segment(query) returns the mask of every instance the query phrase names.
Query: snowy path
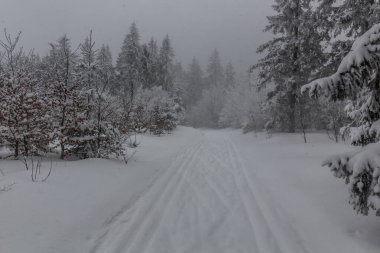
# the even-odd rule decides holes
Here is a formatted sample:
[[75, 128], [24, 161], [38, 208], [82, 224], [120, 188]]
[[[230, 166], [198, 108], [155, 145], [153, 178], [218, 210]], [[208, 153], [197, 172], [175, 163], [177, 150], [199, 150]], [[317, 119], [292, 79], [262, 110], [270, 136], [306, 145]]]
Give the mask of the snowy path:
[[301, 238], [293, 228], [287, 217], [282, 217], [280, 209], [271, 199], [268, 192], [259, 181], [250, 175], [234, 145], [227, 137], [223, 138], [219, 135], [214, 136], [206, 133], [192, 140], [190, 144], [184, 147], [168, 169], [163, 171], [146, 191], [129, 207], [123, 208], [107, 225], [94, 241], [91, 253], [111, 252], [116, 253], [164, 253], [173, 252], [178, 253], [187, 252], [224, 253], [222, 252], [247, 253], [263, 252], [288, 253], [307, 252]]
[[34, 253], [212, 253], [379, 253], [380, 219], [374, 215], [366, 216], [357, 216], [348, 203], [347, 186], [332, 176], [328, 169], [320, 167], [320, 162], [333, 153], [349, 151], [355, 149], [347, 145], [332, 143], [325, 134], [309, 134], [309, 144], [304, 144], [301, 135], [276, 134], [269, 140], [265, 135], [243, 134], [237, 130], [198, 130], [182, 127], [172, 134], [161, 138], [148, 135], [140, 136], [141, 144], [135, 157], [127, 166], [121, 161], [94, 159], [75, 161], [55, 161], [52, 176], [44, 183], [32, 183], [29, 174], [19, 161], [0, 160], [0, 168], [6, 174], [0, 178], [0, 188], [13, 183], [9, 191], [0, 191], [0, 252], [13, 253], [25, 252]]

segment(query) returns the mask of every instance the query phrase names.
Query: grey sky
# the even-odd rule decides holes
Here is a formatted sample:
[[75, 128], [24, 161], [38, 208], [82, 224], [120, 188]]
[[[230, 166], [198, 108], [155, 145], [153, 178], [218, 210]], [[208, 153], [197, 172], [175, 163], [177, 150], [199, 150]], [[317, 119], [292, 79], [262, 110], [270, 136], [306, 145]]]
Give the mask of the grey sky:
[[77, 44], [84, 39], [92, 28], [99, 47], [101, 43], [109, 44], [112, 49], [113, 57], [116, 58], [123, 39], [131, 23], [135, 20], [141, 33], [143, 42], [151, 36], [161, 40], [165, 34], [170, 34], [176, 53], [176, 58], [186, 66], [194, 56], [205, 64], [212, 50], [218, 48], [224, 62], [230, 60], [241, 70], [247, 67], [257, 59], [255, 52], [257, 46], [269, 38], [270, 34], [263, 34], [262, 30], [266, 23], [266, 16], [271, 14], [270, 7], [272, 0], [106, 0], [1, 0], [0, 17], [0, 25], [1, 31], [5, 26], [10, 32], [15, 33], [20, 30], [23, 32], [22, 43], [26, 48], [34, 48], [40, 53], [45, 54], [48, 49], [48, 42], [54, 41], [65, 33], [72, 39], [73, 44]]

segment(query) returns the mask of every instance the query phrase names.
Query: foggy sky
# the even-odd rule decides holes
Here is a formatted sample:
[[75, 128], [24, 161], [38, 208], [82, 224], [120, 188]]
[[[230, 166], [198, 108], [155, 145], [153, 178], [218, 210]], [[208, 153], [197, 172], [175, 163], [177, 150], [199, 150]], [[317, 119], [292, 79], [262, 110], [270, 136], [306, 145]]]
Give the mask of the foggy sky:
[[207, 62], [208, 58], [214, 48], [218, 48], [224, 62], [231, 61], [241, 71], [246, 69], [257, 60], [256, 50], [257, 46], [269, 38], [270, 34], [264, 34], [262, 31], [266, 23], [266, 16], [271, 14], [271, 0], [1, 0], [0, 11], [0, 27], [1, 31], [5, 28], [14, 34], [22, 30], [22, 37], [21, 42], [26, 49], [35, 48], [37, 52], [43, 55], [49, 50], [48, 42], [54, 42], [65, 33], [72, 39], [73, 45], [79, 44], [89, 33], [91, 28], [98, 47], [104, 42], [111, 47], [114, 59], [116, 59], [123, 40], [131, 23], [135, 21], [140, 31], [143, 42], [148, 40], [152, 36], [160, 40], [168, 33], [171, 37], [177, 60], [181, 61], [185, 67], [194, 56], [201, 61], [204, 67]]

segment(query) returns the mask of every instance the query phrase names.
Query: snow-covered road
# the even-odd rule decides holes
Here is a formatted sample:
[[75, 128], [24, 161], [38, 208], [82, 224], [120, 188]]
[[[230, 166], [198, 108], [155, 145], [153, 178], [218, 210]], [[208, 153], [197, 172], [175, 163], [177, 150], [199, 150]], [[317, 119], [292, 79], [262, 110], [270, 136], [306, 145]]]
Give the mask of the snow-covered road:
[[307, 251], [303, 244], [301, 239], [287, 219], [283, 219], [275, 207], [275, 203], [269, 203], [270, 196], [262, 184], [252, 176], [248, 176], [247, 170], [236, 148], [227, 136], [208, 134], [204, 132], [179, 151], [178, 155], [169, 168], [159, 175], [153, 183], [131, 207], [121, 210], [104, 229], [95, 240], [91, 253], [111, 252], [116, 253], [167, 253], [171, 252], [180, 253], [191, 252], [218, 253], [229, 252], [240, 253], [270, 252], [279, 253], [284, 252], [294, 253]]
[[[320, 162], [330, 155], [355, 149], [349, 145], [332, 143], [325, 134], [308, 134], [309, 143], [304, 144], [301, 134], [276, 134], [269, 140], [265, 134], [242, 134], [237, 130], [198, 130], [182, 126], [170, 135], [159, 137], [148, 135], [139, 136], [140, 145], [137, 153], [127, 166], [121, 161], [96, 159], [73, 161], [54, 161], [52, 174], [48, 181], [41, 183], [31, 183], [30, 175], [19, 161], [0, 160], [0, 168], [5, 175], [0, 177], [0, 189], [9, 185], [9, 189], [0, 191], [0, 253], [11, 253], [225, 253], [379, 253], [380, 220], [373, 215], [365, 217], [356, 214], [348, 203], [347, 186], [332, 176], [328, 169], [320, 167]], [[50, 163], [46, 163], [42, 171], [44, 175]]]

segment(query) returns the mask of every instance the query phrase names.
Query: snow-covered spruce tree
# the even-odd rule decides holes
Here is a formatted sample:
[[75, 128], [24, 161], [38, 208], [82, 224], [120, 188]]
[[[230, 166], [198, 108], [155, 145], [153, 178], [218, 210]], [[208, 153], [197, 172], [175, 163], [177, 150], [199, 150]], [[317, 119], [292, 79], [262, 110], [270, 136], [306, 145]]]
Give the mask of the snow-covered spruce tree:
[[225, 86], [224, 69], [222, 65], [218, 51], [215, 49], [212, 53], [209, 59], [209, 63], [207, 69], [207, 75], [205, 79], [205, 87], [202, 92], [201, 98], [194, 107], [190, 108], [190, 109], [187, 115], [187, 121], [192, 125], [198, 127], [204, 127], [217, 128], [218, 126], [219, 117], [224, 101], [226, 91]]
[[142, 81], [142, 87], [145, 88], [150, 88], [155, 85], [156, 81], [155, 65], [154, 62], [156, 60], [154, 56], [150, 53], [150, 50], [148, 45], [144, 44], [141, 48], [141, 58], [142, 76], [143, 80]]
[[[352, 120], [349, 126], [350, 130], [352, 143], [356, 145], [368, 146], [356, 152], [334, 156], [326, 160], [322, 165], [327, 165], [333, 170], [335, 177], [344, 178], [349, 187], [351, 197], [350, 202], [356, 211], [365, 215], [367, 215], [372, 208], [378, 216], [380, 213], [380, 130], [380, 57], [380, 24], [377, 24], [357, 39], [353, 45], [350, 51], [342, 61], [336, 73], [328, 77], [316, 80], [302, 87], [302, 92], [308, 91], [310, 96], [314, 97], [324, 95], [331, 100], [336, 101], [347, 99], [351, 99], [355, 105], [347, 108], [348, 115]], [[366, 145], [370, 143], [376, 143], [374, 144]]]
[[219, 128], [219, 116], [223, 106], [224, 100], [225, 91], [217, 86], [213, 86], [212, 88], [206, 89], [202, 92], [202, 96], [196, 105], [191, 108], [187, 113], [187, 122], [192, 126], [196, 127], [200, 127]]
[[187, 70], [185, 74], [184, 92], [183, 97], [184, 103], [186, 108], [190, 108], [196, 104], [201, 98], [203, 89], [204, 89], [203, 71], [197, 59], [193, 58], [193, 59]]
[[156, 105], [151, 112], [151, 117], [150, 132], [154, 134], [159, 136], [163, 134], [164, 132], [165, 125], [164, 113], [161, 108], [157, 105]]
[[171, 91], [173, 87], [173, 83], [174, 79], [173, 74], [173, 63], [174, 53], [169, 36], [167, 34], [166, 36], [162, 42], [162, 44], [159, 52], [158, 61], [159, 65], [158, 78], [158, 85], [162, 87], [163, 87], [163, 89], [167, 91]]
[[143, 77], [144, 81], [143, 86], [145, 88], [151, 88], [159, 85], [159, 74], [160, 68], [159, 55], [159, 51], [157, 43], [157, 41], [152, 37], [147, 45], [144, 45], [143, 52]]
[[35, 69], [37, 57], [32, 53], [25, 55], [21, 48], [17, 47], [20, 38], [20, 34], [13, 38], [10, 34], [5, 31], [5, 41], [0, 41], [0, 45], [3, 49], [3, 61], [1, 62], [0, 81], [0, 139], [6, 142], [14, 151], [14, 156], [17, 158], [20, 154], [27, 155], [41, 151], [45, 151], [49, 140], [48, 137], [46, 112], [47, 108], [45, 103], [43, 91], [39, 85]]
[[121, 98], [125, 115], [123, 117], [125, 120], [124, 124], [128, 125], [129, 114], [133, 106], [134, 101], [137, 89], [141, 86], [143, 81], [142, 76], [143, 71], [141, 61], [141, 52], [140, 37], [139, 32], [135, 23], [133, 23], [130, 28], [129, 32], [126, 36], [123, 42], [121, 50], [116, 63], [117, 83], [113, 88], [113, 93], [117, 95]]
[[96, 126], [94, 119], [94, 87], [97, 80], [96, 72], [97, 68], [96, 58], [97, 52], [95, 48], [95, 43], [92, 37], [92, 31], [90, 31], [90, 35], [85, 38], [84, 42], [80, 44], [79, 48], [78, 61], [75, 71], [77, 72], [77, 80], [80, 87], [80, 92], [87, 97], [85, 106], [86, 108], [85, 119], [79, 123], [81, 131], [77, 133], [76, 139], [81, 141], [71, 151], [81, 158], [95, 157], [97, 153], [95, 144]]
[[171, 93], [178, 97], [179, 100], [180, 98], [180, 102], [183, 106], [184, 105], [183, 98], [186, 91], [185, 83], [186, 83], [185, 79], [186, 74], [184, 69], [183, 68], [181, 63], [179, 62], [174, 63], [172, 68], [173, 78], [173, 86], [171, 90]]
[[131, 114], [131, 118], [132, 124], [136, 127], [135, 131], [140, 132], [144, 132], [149, 131], [154, 134], [160, 135], [164, 133], [170, 132], [182, 121], [183, 115], [183, 109], [176, 96], [164, 90], [160, 87], [157, 86], [150, 89], [137, 89], [135, 108]]
[[82, 142], [76, 146], [75, 153], [82, 158], [88, 158], [92, 157], [103, 158], [109, 158], [110, 155], [125, 156], [125, 151], [123, 145], [125, 138], [119, 131], [117, 127], [117, 111], [118, 101], [110, 92], [111, 85], [114, 78], [114, 69], [112, 63], [112, 56], [109, 47], [103, 45], [98, 51], [93, 48], [95, 44], [92, 39], [90, 35], [81, 46], [80, 75], [83, 88], [88, 97], [87, 104], [88, 111], [86, 120], [81, 124], [82, 136]]
[[[225, 86], [224, 88], [226, 94], [224, 103], [219, 116], [219, 126], [224, 127], [233, 127], [238, 128], [242, 127], [241, 122], [241, 114], [234, 110], [236, 109], [238, 110], [242, 109], [243, 110], [247, 107], [243, 106], [244, 102], [242, 101], [237, 101], [242, 98], [241, 96], [242, 89], [238, 89], [244, 86], [240, 82], [236, 82], [235, 73], [232, 63], [228, 63], [225, 70], [225, 78], [224, 82]], [[244, 92], [249, 93], [246, 91], [250, 91], [249, 86], [244, 88], [249, 88]], [[235, 103], [240, 103], [238, 104]]]
[[264, 88], [268, 85], [273, 87], [272, 91], [268, 94], [268, 102], [272, 105], [271, 110], [273, 114], [272, 118], [281, 129], [290, 132], [296, 132], [297, 124], [308, 112], [301, 110], [307, 102], [307, 99], [301, 96], [299, 90], [302, 84], [307, 82], [315, 68], [320, 65], [323, 59], [322, 49], [320, 44], [321, 40], [318, 32], [315, 28], [316, 18], [312, 10], [310, 0], [275, 0], [276, 3], [273, 7], [277, 15], [268, 17], [269, 23], [264, 31], [271, 31], [275, 36], [273, 39], [260, 46], [257, 51], [266, 54], [252, 69], [259, 69], [259, 88]]
[[162, 90], [161, 87], [153, 87], [149, 89], [139, 88], [137, 91], [136, 96], [136, 100], [130, 118], [133, 128], [132, 130], [138, 133], [144, 133], [150, 130], [153, 119], [152, 118], [152, 112], [157, 103], [160, 98], [159, 92], [155, 93], [156, 92], [152, 92], [157, 89]]
[[90, 31], [90, 34], [79, 47], [80, 51], [78, 64], [79, 70], [78, 68], [79, 74], [79, 81], [81, 82], [82, 88], [87, 94], [88, 111], [86, 115], [88, 119], [91, 117], [91, 109], [92, 101], [93, 93], [92, 95], [94, 85], [96, 81], [96, 75], [97, 65], [96, 67], [97, 62], [96, 61], [97, 51], [95, 48], [95, 43], [92, 37], [92, 31]]
[[43, 75], [44, 80], [48, 85], [48, 100], [50, 124], [53, 130], [51, 137], [52, 141], [60, 148], [60, 157], [62, 159], [74, 152], [76, 147], [81, 144], [84, 140], [82, 128], [87, 119], [88, 105], [88, 97], [81, 87], [81, 79], [78, 70], [78, 56], [76, 52], [71, 50], [70, 39], [65, 35], [55, 43], [50, 44], [51, 48], [49, 53], [43, 60]]
[[206, 86], [208, 88], [215, 86], [213, 87], [223, 87], [224, 85], [224, 69], [222, 65], [219, 53], [217, 49], [214, 49], [209, 59], [209, 62], [207, 67]]
[[232, 63], [230, 62], [229, 62], [226, 67], [224, 76], [225, 78], [224, 85], [225, 83], [225, 88], [228, 88], [232, 86], [236, 83], [236, 75], [234, 67]]
[[349, 38], [354, 38], [359, 36], [363, 34], [371, 28], [375, 24], [380, 21], [380, 15], [379, 2], [376, 0], [345, 0], [341, 1], [337, 0], [321, 0], [320, 6], [326, 14], [332, 17], [328, 20], [334, 23], [333, 26], [336, 34], [343, 33]]
[[[248, 77], [242, 77], [237, 80], [232, 82], [228, 87], [225, 97], [225, 101], [222, 108], [219, 118], [219, 126], [223, 127], [244, 128], [247, 132], [249, 128], [251, 131], [260, 129], [263, 125], [262, 120], [261, 109], [259, 103], [258, 95], [256, 90], [250, 83]], [[227, 80], [228, 75], [226, 75], [226, 82]]]
[[[319, 23], [317, 25], [320, 29], [325, 31], [324, 39], [329, 46], [328, 55], [326, 62], [320, 71], [321, 76], [328, 76], [334, 73], [337, 68], [344, 57], [350, 50], [353, 43], [356, 38], [366, 32], [373, 24], [380, 22], [380, 6], [378, 0], [362, 0], [358, 1], [348, 0], [339, 1], [335, 0], [321, 0], [320, 5], [317, 9]], [[359, 109], [361, 103], [357, 101], [343, 101], [349, 105], [345, 108], [352, 111], [355, 111]], [[349, 133], [349, 127], [342, 129], [342, 132]], [[332, 117], [330, 123], [334, 123]]]
[[96, 145], [97, 157], [107, 157], [111, 154], [115, 154], [117, 156], [125, 156], [125, 150], [123, 146], [126, 136], [121, 134], [117, 126], [117, 124], [114, 120], [118, 118], [117, 110], [119, 106], [117, 99], [111, 95], [111, 85], [114, 79], [114, 68], [112, 64], [112, 56], [109, 47], [102, 45], [102, 46], [97, 55], [97, 79], [95, 83], [94, 94], [95, 124], [96, 122]]

